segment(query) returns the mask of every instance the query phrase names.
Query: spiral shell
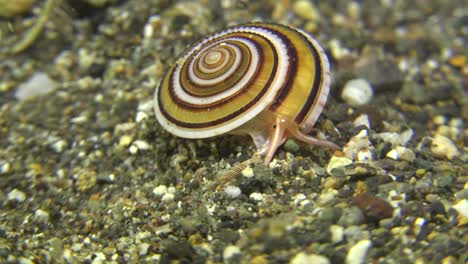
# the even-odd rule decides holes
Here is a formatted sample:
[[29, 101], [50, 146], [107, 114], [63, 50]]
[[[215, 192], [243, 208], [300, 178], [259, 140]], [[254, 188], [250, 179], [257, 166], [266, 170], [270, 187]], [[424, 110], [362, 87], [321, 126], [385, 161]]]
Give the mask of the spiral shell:
[[[267, 23], [253, 23], [230, 28], [203, 39], [188, 50], [169, 68], [154, 95], [154, 103], [156, 118], [165, 129], [176, 136], [187, 138], [207, 138], [225, 133], [240, 134], [250, 134], [261, 154], [266, 154], [265, 161], [269, 161], [278, 146], [282, 144], [287, 137], [293, 137], [309, 143], [335, 147], [332, 143], [314, 139], [302, 133], [309, 133], [326, 103], [330, 84], [329, 63], [321, 47], [311, 36], [301, 30], [283, 25]], [[311, 138], [313, 142], [308, 141], [302, 137]]]

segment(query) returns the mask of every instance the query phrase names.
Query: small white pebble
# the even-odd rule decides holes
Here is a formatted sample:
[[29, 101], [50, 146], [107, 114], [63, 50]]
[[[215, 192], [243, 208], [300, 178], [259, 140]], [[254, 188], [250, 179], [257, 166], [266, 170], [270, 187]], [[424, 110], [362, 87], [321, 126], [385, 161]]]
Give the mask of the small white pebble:
[[370, 102], [373, 96], [373, 90], [370, 84], [367, 80], [363, 79], [355, 79], [348, 81], [345, 85], [341, 94], [341, 98], [347, 103], [355, 107], [364, 105]]
[[331, 238], [331, 242], [335, 244], [338, 243], [342, 242], [344, 237], [344, 229], [342, 226], [338, 225], [331, 225], [330, 228]]
[[241, 254], [240, 248], [234, 245], [227, 245], [223, 251], [223, 258], [225, 262], [236, 256]]
[[456, 210], [459, 214], [465, 217], [468, 217], [468, 201], [467, 199], [463, 199], [456, 204], [451, 207]]
[[20, 257], [17, 259], [17, 263], [20, 264], [35, 264], [35, 262], [25, 257]]
[[421, 231], [423, 226], [425, 225], [426, 221], [424, 218], [418, 217], [414, 222], [414, 232], [415, 234], [419, 234]]
[[26, 198], [26, 194], [23, 192], [18, 190], [18, 189], [14, 189], [8, 193], [8, 200], [14, 200], [18, 202], [23, 202]]
[[326, 206], [331, 204], [335, 199], [336, 195], [336, 191], [328, 191], [330, 192], [323, 193], [318, 197], [316, 201], [318, 205], [322, 206]]
[[64, 152], [63, 151], [67, 146], [68, 145], [67, 141], [63, 140], [59, 140], [55, 142], [51, 145], [52, 149], [53, 149], [58, 153]]
[[19, 86], [15, 93], [15, 98], [21, 101], [30, 98], [37, 96], [46, 94], [52, 91], [57, 87], [57, 83], [53, 80], [49, 78], [47, 74], [42, 72], [37, 72], [30, 78]]
[[138, 232], [136, 235], [136, 237], [140, 240], [147, 239], [151, 237], [152, 236], [151, 232], [147, 231], [140, 231], [142, 232]]
[[296, 195], [291, 198], [294, 199], [294, 205], [298, 206], [300, 203], [306, 199], [308, 198], [304, 195], [305, 194], [300, 193]]
[[143, 140], [136, 140], [133, 142], [133, 146], [134, 144], [138, 149], [139, 150], [148, 150], [150, 148], [150, 144], [147, 144], [149, 143]]
[[438, 134], [433, 138], [431, 146], [431, 150], [434, 155], [435, 156], [439, 158], [444, 158], [444, 157], [450, 160], [454, 158], [460, 154], [457, 148], [453, 142], [448, 138], [444, 136]]
[[351, 53], [350, 50], [349, 50], [342, 46], [342, 45], [338, 39], [334, 39], [330, 40], [329, 44], [331, 51], [332, 55], [335, 59], [339, 59], [350, 54]]
[[144, 112], [137, 112], [135, 119], [135, 122], [139, 123], [140, 122], [148, 118], [148, 114], [147, 114]]
[[138, 148], [134, 145], [133, 145], [129, 147], [129, 153], [133, 155], [134, 155], [138, 152]]
[[11, 164], [8, 162], [6, 162], [0, 165], [0, 174], [4, 174], [9, 172], [11, 168]]
[[163, 195], [161, 199], [161, 201], [166, 202], [170, 202], [174, 200], [175, 196], [173, 193], [167, 193]]
[[120, 137], [119, 142], [119, 146], [124, 147], [126, 147], [130, 145], [133, 140], [133, 137], [129, 135], [122, 135], [124, 136]]
[[231, 185], [228, 185], [224, 187], [224, 191], [227, 195], [228, 197], [233, 199], [237, 197], [241, 194], [241, 189], [239, 187]]
[[246, 168], [242, 170], [242, 175], [245, 177], [250, 178], [254, 176], [254, 172], [252, 168], [250, 167], [246, 167]]
[[250, 194], [249, 198], [254, 200], [258, 202], [262, 202], [263, 200], [263, 196], [262, 194], [257, 192], [254, 192]]
[[140, 256], [144, 256], [147, 255], [148, 250], [150, 246], [151, 245], [145, 242], [143, 243], [141, 243], [139, 247], [140, 247], [139, 250], [139, 254]]
[[396, 149], [393, 149], [387, 153], [386, 156], [386, 157], [396, 160], [398, 160], [398, 153]]
[[74, 117], [70, 119], [70, 122], [76, 124], [82, 124], [87, 122], [88, 121], [88, 117], [86, 115], [82, 115], [80, 116]]
[[357, 135], [353, 136], [345, 146], [343, 149], [344, 154], [346, 158], [353, 160], [357, 158], [360, 151], [367, 150], [372, 150], [373, 148], [368, 136], [367, 130], [361, 130]]
[[34, 215], [37, 220], [38, 221], [43, 223], [47, 223], [49, 219], [49, 213], [43, 210], [39, 209], [36, 210]]
[[93, 264], [99, 264], [106, 263], [107, 260], [105, 254], [101, 252], [96, 252], [92, 253], [92, 255], [93, 258], [91, 262]]
[[353, 122], [353, 125], [356, 127], [363, 125], [370, 129], [371, 127], [368, 115], [366, 114], [362, 114], [356, 118]]
[[399, 134], [400, 141], [400, 145], [405, 146], [410, 141], [414, 134], [414, 132], [412, 128], [410, 128], [404, 131]]
[[328, 258], [324, 256], [316, 254], [307, 254], [303, 252], [300, 252], [293, 257], [289, 263], [290, 264], [329, 264], [330, 262]]
[[460, 118], [452, 118], [449, 122], [449, 126], [452, 127], [462, 128], [464, 123], [463, 124], [463, 120]]
[[369, 240], [361, 240], [353, 246], [352, 246], [347, 254], [346, 259], [346, 264], [361, 264], [365, 263], [365, 259], [367, 254], [368, 249], [372, 246], [372, 242]]
[[359, 150], [357, 154], [356, 159], [358, 161], [372, 161], [373, 159], [373, 152], [368, 148], [364, 148], [360, 150]]
[[447, 121], [446, 117], [441, 115], [438, 115], [434, 117], [433, 122], [438, 125], [444, 125]]
[[161, 197], [168, 192], [168, 188], [164, 185], [160, 185], [156, 187], [153, 190], [153, 194], [158, 197]]

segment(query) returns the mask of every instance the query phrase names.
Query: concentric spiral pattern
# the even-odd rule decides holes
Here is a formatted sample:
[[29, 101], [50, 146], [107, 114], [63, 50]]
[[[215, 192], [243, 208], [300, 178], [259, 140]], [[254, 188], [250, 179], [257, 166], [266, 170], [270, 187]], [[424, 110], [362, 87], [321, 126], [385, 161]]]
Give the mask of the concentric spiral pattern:
[[303, 31], [284, 25], [265, 23], [255, 23], [230, 28], [203, 39], [183, 54], [174, 65], [169, 68], [160, 85], [155, 91], [154, 102], [156, 116], [161, 125], [174, 135], [187, 138], [204, 138], [235, 131], [250, 121], [253, 122], [260, 113], [270, 113], [274, 116], [279, 116], [296, 124], [302, 132], [309, 132], [324, 106], [329, 89], [330, 78], [328, 61], [322, 49], [314, 39]]

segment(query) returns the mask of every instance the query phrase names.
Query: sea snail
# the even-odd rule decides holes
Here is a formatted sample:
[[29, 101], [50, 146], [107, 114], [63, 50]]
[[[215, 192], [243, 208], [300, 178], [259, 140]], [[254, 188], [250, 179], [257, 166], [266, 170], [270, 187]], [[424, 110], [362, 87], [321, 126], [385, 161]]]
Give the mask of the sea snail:
[[284, 25], [269, 23], [253, 23], [229, 28], [205, 38], [183, 53], [176, 62], [168, 70], [154, 93], [154, 106], [156, 118], [164, 129], [177, 136], [185, 138], [204, 138], [216, 136], [224, 133], [237, 134], [250, 134], [260, 155], [264, 155], [264, 163], [269, 163], [278, 147], [289, 137], [311, 144], [337, 149], [337, 144], [306, 135], [312, 128], [324, 106], [329, 92], [330, 80], [329, 63], [324, 51], [310, 35], [299, 29]]

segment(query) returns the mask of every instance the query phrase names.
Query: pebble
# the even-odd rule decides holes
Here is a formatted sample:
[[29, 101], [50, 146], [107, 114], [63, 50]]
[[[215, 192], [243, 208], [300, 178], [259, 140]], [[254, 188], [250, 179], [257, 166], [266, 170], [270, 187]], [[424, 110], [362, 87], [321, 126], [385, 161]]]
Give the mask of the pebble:
[[176, 196], [172, 193], [166, 193], [162, 196], [161, 201], [166, 203], [169, 202], [173, 201], [175, 197]]
[[299, 17], [306, 20], [319, 21], [320, 19], [320, 14], [315, 6], [311, 1], [307, 0], [299, 0], [294, 3], [293, 8], [294, 13]]
[[262, 194], [257, 192], [254, 192], [250, 194], [249, 198], [254, 200], [258, 202], [262, 202], [263, 200], [264, 199]]
[[57, 83], [53, 80], [49, 78], [47, 74], [42, 72], [36, 73], [30, 78], [25, 82], [20, 85], [17, 89], [15, 93], [15, 98], [21, 101], [38, 96], [46, 94], [56, 89]]
[[331, 242], [335, 244], [342, 242], [344, 238], [344, 229], [342, 226], [338, 225], [331, 225], [330, 228], [331, 238]]
[[233, 199], [237, 197], [241, 194], [241, 189], [239, 187], [231, 185], [228, 185], [224, 187], [224, 191], [227, 195], [228, 197]]
[[77, 189], [82, 192], [86, 191], [95, 186], [97, 180], [97, 176], [96, 171], [87, 169], [82, 169], [75, 175], [76, 183], [75, 181], [76, 187]]
[[360, 264], [365, 263], [365, 259], [367, 254], [368, 249], [372, 246], [372, 242], [369, 240], [361, 240], [353, 246], [350, 249], [346, 257], [346, 264]]
[[365, 218], [363, 212], [357, 207], [353, 206], [348, 208], [343, 209], [342, 215], [338, 221], [338, 224], [342, 226], [346, 227], [354, 225], [359, 225], [363, 223], [364, 223]]
[[330, 205], [335, 201], [336, 194], [337, 192], [336, 190], [332, 190], [325, 193], [322, 193], [317, 199], [317, 204], [321, 206], [325, 206]]
[[410, 149], [405, 147], [398, 146], [394, 149], [393, 149], [386, 154], [387, 157], [396, 160], [403, 160], [411, 162], [414, 161], [415, 157], [415, 153]]
[[352, 198], [352, 202], [356, 205], [362, 210], [363, 210], [366, 216], [375, 219], [381, 219], [388, 218], [392, 217], [394, 210], [390, 203], [385, 200], [366, 193], [362, 193], [357, 195]]
[[153, 190], [153, 194], [157, 197], [161, 197], [168, 192], [168, 188], [164, 185], [160, 185], [156, 187]]
[[354, 127], [365, 126], [370, 129], [371, 129], [371, 126], [369, 118], [367, 114], [362, 114], [358, 116], [353, 122]]
[[11, 164], [8, 162], [6, 162], [1, 165], [0, 166], [0, 174], [4, 174], [9, 172], [11, 168]]
[[63, 151], [68, 145], [67, 141], [61, 139], [55, 142], [51, 145], [52, 149], [53, 149], [58, 153], [64, 152]]
[[328, 258], [324, 256], [316, 254], [307, 254], [303, 252], [300, 252], [292, 258], [289, 264], [308, 264], [312, 263], [317, 264], [329, 264], [330, 262]]
[[399, 98], [400, 96], [401, 100], [405, 102], [409, 102], [419, 104], [423, 104], [427, 103], [431, 101], [431, 97], [424, 85], [422, 85], [414, 81], [405, 81], [400, 91]]
[[456, 157], [460, 154], [457, 148], [452, 141], [448, 138], [444, 136], [438, 134], [432, 139], [431, 150], [433, 155], [438, 158], [446, 158], [450, 160]]
[[370, 83], [364, 79], [354, 79], [349, 81], [345, 84], [341, 94], [341, 98], [347, 103], [352, 106], [356, 107], [364, 105], [370, 102], [373, 96], [373, 90]]
[[231, 259], [236, 256], [240, 255], [241, 253], [240, 248], [234, 245], [228, 245], [223, 251], [223, 257], [224, 261], [227, 261]]
[[150, 247], [150, 244], [145, 242], [139, 245], [139, 254], [140, 256], [144, 256], [147, 255], [149, 247]]
[[344, 235], [345, 239], [348, 243], [350, 245], [354, 244], [362, 240], [366, 240], [370, 238], [371, 236], [368, 230], [367, 230], [361, 226], [356, 225], [352, 225], [347, 227], [344, 229]]
[[332, 157], [329, 162], [326, 170], [329, 175], [332, 175], [332, 170], [342, 167], [346, 166], [353, 163], [353, 161], [352, 160], [345, 157], [341, 157], [333, 156]]
[[150, 144], [147, 142], [143, 140], [136, 140], [132, 143], [140, 150], [148, 150], [150, 148]]
[[23, 192], [18, 190], [18, 189], [14, 189], [8, 193], [8, 200], [14, 200], [18, 202], [23, 202], [26, 198], [26, 194]]
[[414, 134], [414, 130], [410, 128], [400, 133], [392, 132], [385, 132], [377, 134], [376, 133], [376, 137], [384, 141], [385, 142], [390, 143], [394, 146], [405, 146], [412, 138]]
[[426, 220], [423, 218], [419, 217], [415, 219], [413, 226], [413, 232], [418, 235], [419, 235], [422, 230], [423, 226], [426, 224]]
[[338, 60], [347, 56], [351, 54], [350, 50], [344, 47], [343, 46], [341, 42], [337, 39], [333, 39], [331, 40], [330, 40], [329, 44], [332, 56], [336, 59]]
[[254, 175], [254, 170], [250, 167], [246, 167], [246, 168], [242, 170], [242, 173], [241, 171], [242, 176], [249, 178], [253, 177]]
[[122, 135], [124, 136], [120, 137], [119, 142], [119, 146], [123, 147], [127, 147], [128, 146], [132, 143], [133, 139], [133, 137], [129, 135]]
[[[365, 159], [372, 160], [372, 153], [369, 151], [374, 148], [373, 147], [369, 139], [368, 135], [367, 130], [361, 130], [357, 135], [353, 136], [345, 146], [343, 150], [345, 157], [351, 160], [354, 160], [358, 158], [358, 160], [363, 160]], [[361, 155], [360, 154], [359, 156], [360, 152], [362, 152]]]
[[43, 223], [47, 223], [49, 219], [49, 213], [43, 210], [39, 209], [37, 209], [34, 214], [35, 219], [39, 222]]
[[465, 199], [460, 201], [459, 202], [452, 206], [452, 208], [456, 210], [458, 213], [464, 217], [468, 217], [468, 200]]

